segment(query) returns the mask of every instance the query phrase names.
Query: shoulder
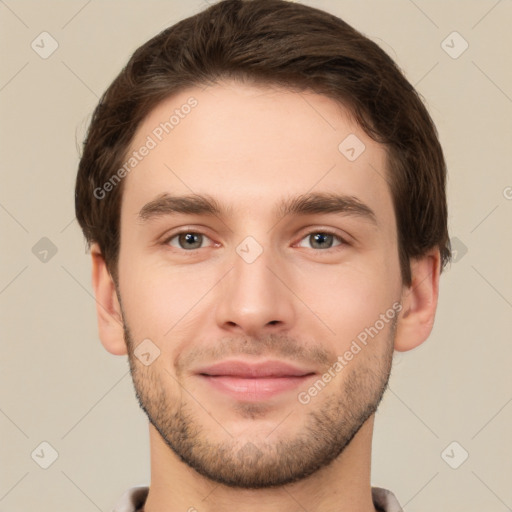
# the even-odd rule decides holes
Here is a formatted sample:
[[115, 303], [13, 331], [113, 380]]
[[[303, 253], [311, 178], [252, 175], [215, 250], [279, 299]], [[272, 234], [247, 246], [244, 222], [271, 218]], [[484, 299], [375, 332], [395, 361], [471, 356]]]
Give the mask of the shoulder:
[[149, 486], [135, 486], [137, 487], [132, 487], [125, 491], [116, 503], [116, 504], [112, 512], [136, 512], [141, 511], [145, 503], [149, 490]]
[[395, 495], [390, 491], [386, 489], [378, 487], [372, 487], [372, 497], [374, 505], [379, 511], [386, 512], [404, 512], [398, 501]]

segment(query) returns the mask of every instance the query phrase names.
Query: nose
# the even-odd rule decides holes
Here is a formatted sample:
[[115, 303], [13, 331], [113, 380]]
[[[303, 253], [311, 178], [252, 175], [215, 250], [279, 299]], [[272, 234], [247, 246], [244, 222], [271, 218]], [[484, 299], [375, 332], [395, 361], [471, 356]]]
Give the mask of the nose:
[[289, 283], [290, 279], [284, 263], [279, 260], [278, 256], [270, 254], [270, 250], [265, 249], [253, 262], [241, 252], [234, 255], [233, 262], [233, 268], [222, 281], [217, 291], [216, 312], [218, 326], [224, 330], [239, 335], [255, 336], [286, 331], [290, 329], [296, 320], [297, 309], [296, 298]]

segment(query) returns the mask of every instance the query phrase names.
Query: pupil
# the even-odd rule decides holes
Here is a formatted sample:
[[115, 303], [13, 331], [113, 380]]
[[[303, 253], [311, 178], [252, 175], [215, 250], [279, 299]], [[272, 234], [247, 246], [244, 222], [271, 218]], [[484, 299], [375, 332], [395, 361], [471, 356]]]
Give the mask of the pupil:
[[326, 238], [328, 241], [328, 238], [333, 236], [325, 233], [319, 233], [314, 235], [315, 241], [315, 243], [321, 244], [326, 241]]
[[195, 244], [197, 244], [197, 240], [198, 235], [191, 233], [187, 233], [183, 236], [185, 237], [186, 245], [190, 246], [189, 247]]

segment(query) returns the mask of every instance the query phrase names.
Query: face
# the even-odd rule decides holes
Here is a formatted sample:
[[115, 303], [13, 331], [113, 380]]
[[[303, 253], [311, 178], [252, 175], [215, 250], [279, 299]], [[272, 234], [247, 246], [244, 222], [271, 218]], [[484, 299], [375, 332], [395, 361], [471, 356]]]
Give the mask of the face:
[[398, 254], [396, 224], [388, 183], [385, 148], [370, 139], [337, 103], [321, 95], [225, 82], [205, 89], [191, 88], [159, 104], [140, 125], [130, 151], [138, 151], [137, 163], [124, 179], [118, 289], [133, 380], [138, 399], [153, 426], [176, 455], [203, 476], [230, 486], [252, 488], [281, 485], [302, 479], [335, 460], [377, 408], [390, 376], [394, 334], [402, 290]]

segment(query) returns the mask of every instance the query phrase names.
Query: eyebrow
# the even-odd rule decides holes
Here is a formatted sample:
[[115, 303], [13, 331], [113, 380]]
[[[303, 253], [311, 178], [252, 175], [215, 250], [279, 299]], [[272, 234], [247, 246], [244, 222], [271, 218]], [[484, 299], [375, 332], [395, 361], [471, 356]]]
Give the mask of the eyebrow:
[[[328, 214], [335, 213], [359, 217], [377, 226], [377, 220], [374, 211], [356, 197], [331, 193], [311, 193], [283, 199], [275, 208], [273, 212], [275, 217], [280, 219], [289, 215]], [[167, 194], [162, 194], [142, 207], [138, 215], [141, 221], [146, 222], [160, 217], [178, 214], [204, 215], [228, 218], [233, 215], [233, 207], [224, 207], [214, 198], [207, 194], [194, 194], [182, 196], [175, 196]]]

